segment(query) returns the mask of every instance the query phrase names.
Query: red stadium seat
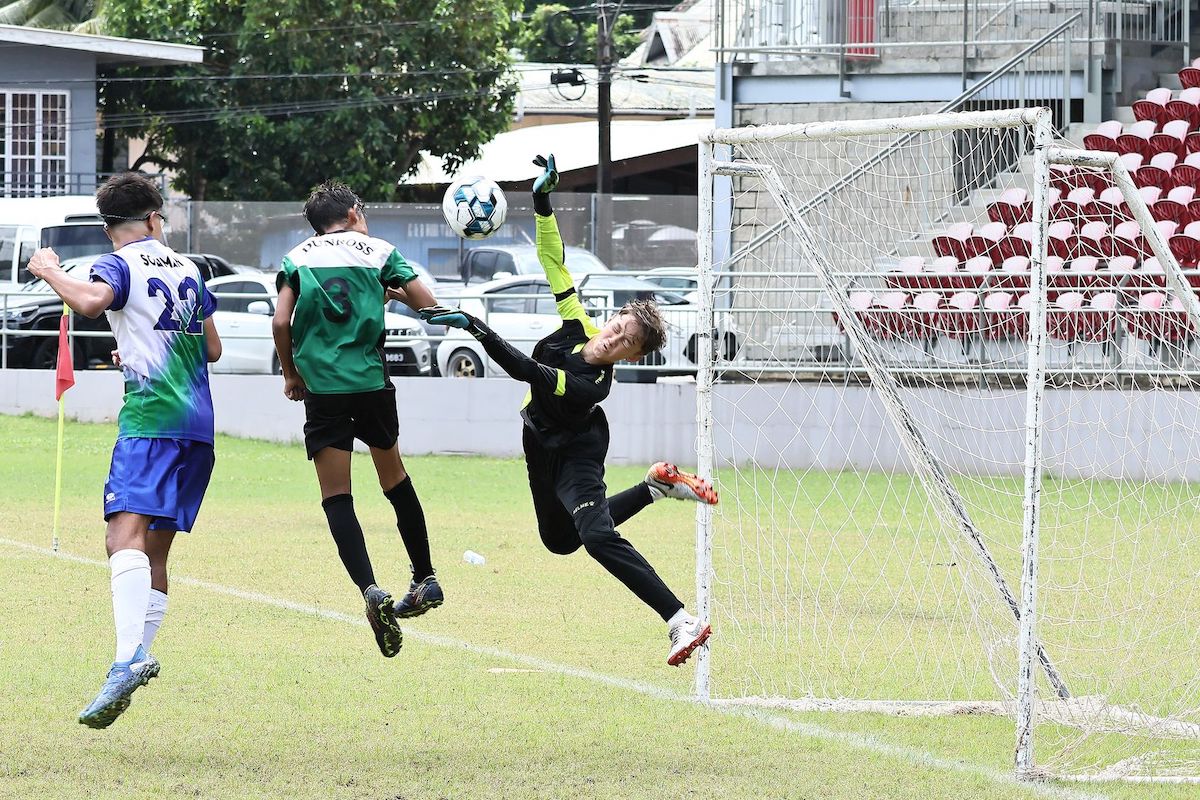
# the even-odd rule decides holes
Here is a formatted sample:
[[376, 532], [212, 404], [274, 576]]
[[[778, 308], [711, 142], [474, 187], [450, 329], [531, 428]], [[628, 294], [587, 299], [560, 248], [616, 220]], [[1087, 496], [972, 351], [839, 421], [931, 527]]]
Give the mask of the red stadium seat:
[[1196, 58], [1190, 66], [1183, 69], [1178, 73], [1182, 86], [1186, 88], [1191, 88], [1200, 86], [1200, 58]]
[[1030, 258], [1018, 255], [1007, 258], [1003, 261], [999, 271], [1004, 274], [997, 276], [995, 285], [999, 288], [1012, 288], [1026, 290], [1029, 284]]
[[1050, 219], [1055, 220], [1067, 220], [1078, 226], [1094, 215], [1096, 211], [1096, 192], [1090, 187], [1080, 187], [1072, 190], [1056, 204], [1050, 207]]
[[1140, 224], [1135, 221], [1126, 221], [1118, 224], [1112, 232], [1108, 257], [1125, 256], [1140, 258], [1143, 250], [1143, 242]]
[[1102, 221], [1107, 221], [1112, 225], [1130, 218], [1121, 189], [1114, 187], [1109, 187], [1100, 193], [1093, 205], [1093, 210], [1096, 218]]
[[1167, 88], [1156, 88], [1147, 93], [1146, 98], [1133, 102], [1133, 112], [1136, 119], [1153, 121], [1160, 130], [1165, 122], [1171, 119], [1182, 119], [1182, 117], [1170, 117], [1168, 113], [1168, 105], [1172, 98], [1172, 91]]
[[1135, 182], [1139, 187], [1151, 187], [1170, 188], [1174, 169], [1181, 157], [1174, 152], [1158, 152], [1151, 157], [1149, 163], [1140, 167], [1134, 176]]
[[934, 236], [932, 243], [935, 254], [940, 257], [953, 256], [961, 263], [967, 259], [966, 251], [967, 241], [972, 237], [973, 227], [970, 223], [959, 223], [952, 225], [949, 229], [942, 233]]
[[1029, 194], [1025, 189], [1017, 188], [1011, 188], [1002, 192], [998, 200], [988, 206], [988, 216], [991, 221], [1001, 223], [1008, 227], [1012, 227], [1022, 222], [1030, 221], [1032, 213], [1032, 202]]
[[926, 339], [933, 338], [938, 334], [942, 316], [943, 295], [939, 292], [929, 291], [918, 294], [912, 298], [912, 310], [910, 314], [911, 327], [910, 334], [920, 339]]
[[1030, 257], [1034, 230], [1033, 222], [1019, 224], [1011, 229], [998, 245], [1002, 259], [1006, 259], [1016, 256]]
[[972, 235], [967, 241], [964, 249], [965, 261], [978, 257], [986, 257], [999, 264], [1003, 259], [999, 252], [999, 246], [1008, 233], [1007, 226], [1001, 222], [990, 222], [974, 228]]
[[1099, 265], [1095, 287], [1107, 290], [1123, 289], [1132, 283], [1137, 269], [1137, 259], [1129, 256], [1117, 256]]
[[1118, 140], [1123, 132], [1123, 126], [1119, 121], [1111, 120], [1101, 123], [1093, 133], [1084, 136], [1084, 145], [1085, 149], [1115, 152], [1127, 152], [1119, 149]]
[[1195, 190], [1192, 186], [1181, 186], [1172, 189], [1168, 192], [1166, 197], [1160, 198], [1155, 202], [1148, 204], [1156, 220], [1171, 220], [1183, 226], [1190, 222], [1189, 205], [1194, 200]]
[[906, 292], [894, 291], [876, 295], [873, 299], [869, 313], [875, 320], [875, 327], [881, 339], [900, 339], [909, 338], [914, 330], [914, 321], [912, 317], [910, 298]]
[[1200, 87], [1184, 88], [1180, 93], [1178, 98], [1169, 100], [1166, 105], [1166, 114], [1168, 119], [1175, 119], [1187, 121], [1190, 128], [1194, 129], [1200, 126]]
[[978, 311], [979, 295], [973, 291], [962, 291], [951, 296], [944, 306], [939, 324], [940, 329], [951, 338], [960, 339], [971, 335], [978, 329], [980, 316]]
[[1134, 290], [1149, 290], [1165, 288], [1166, 284], [1165, 273], [1157, 257], [1147, 257], [1134, 273], [1130, 282], [1130, 288]]
[[921, 285], [921, 277], [925, 264], [925, 259], [920, 256], [909, 256], [900, 258], [896, 265], [885, 271], [885, 284], [890, 288], [911, 291], [917, 290]]
[[1096, 286], [1101, 277], [1098, 273], [1100, 259], [1095, 256], [1080, 256], [1069, 262], [1063, 274], [1070, 288], [1079, 291], [1085, 291]]
[[984, 308], [982, 333], [985, 338], [995, 340], [1007, 338], [1018, 334], [1019, 325], [1017, 321], [1019, 314], [1013, 293], [1006, 291], [997, 291], [986, 294], [983, 301]]
[[993, 262], [991, 256], [978, 256], [967, 261], [964, 266], [958, 288], [967, 289], [978, 289], [984, 285], [993, 266]]
[[1100, 221], [1088, 222], [1076, 229], [1074, 236], [1067, 246], [1072, 257], [1087, 256], [1098, 257], [1107, 256], [1111, 251], [1111, 232], [1108, 224]]
[[1191, 336], [1193, 331], [1179, 298], [1169, 296], [1163, 292], [1153, 291], [1138, 296], [1135, 308], [1127, 309], [1121, 314], [1125, 325], [1131, 335], [1141, 340], [1158, 342], [1162, 341], [1177, 342]]
[[1116, 137], [1116, 151], [1122, 154], [1132, 153], [1142, 155], [1144, 159], [1149, 159], [1157, 150], [1151, 145], [1151, 138], [1156, 134], [1156, 125], [1150, 121], [1140, 121], [1134, 123], [1121, 131], [1120, 135]]
[[1077, 244], [1075, 234], [1075, 226], [1070, 222], [1061, 221], [1050, 223], [1047, 230], [1048, 254], [1067, 259], [1074, 255], [1074, 249]]
[[1189, 132], [1189, 122], [1185, 120], [1171, 120], [1162, 126], [1162, 130], [1150, 136], [1149, 143], [1153, 153], [1173, 153], [1178, 159], [1182, 159], [1186, 153], [1186, 142]]
[[[849, 304], [869, 333], [874, 335], [877, 333], [872, 329], [873, 321], [869, 312], [872, 304], [874, 295], [869, 291], [854, 291], [849, 294]], [[844, 333], [845, 329], [843, 322], [839, 318], [835, 311], [832, 316], [835, 323]]]
[[1182, 164], [1177, 164], [1171, 175], [1172, 186], [1187, 186], [1200, 187], [1200, 153], [1189, 152]]
[[1083, 320], [1082, 318], [1085, 301], [1085, 295], [1081, 292], [1071, 291], [1059, 293], [1055, 298], [1048, 301], [1047, 316], [1046, 315], [1047, 334], [1050, 338], [1060, 341], [1074, 341], [1078, 339]]
[[960, 263], [956, 256], [941, 256], [925, 264], [925, 277], [922, 283], [922, 288], [948, 292], [957, 288], [960, 280], [959, 269]]
[[1182, 231], [1170, 236], [1168, 240], [1170, 249], [1183, 269], [1194, 269], [1200, 261], [1200, 222], [1192, 222]]
[[1185, 152], [1189, 154], [1200, 151], [1200, 132], [1193, 131], [1189, 132], [1185, 140]]

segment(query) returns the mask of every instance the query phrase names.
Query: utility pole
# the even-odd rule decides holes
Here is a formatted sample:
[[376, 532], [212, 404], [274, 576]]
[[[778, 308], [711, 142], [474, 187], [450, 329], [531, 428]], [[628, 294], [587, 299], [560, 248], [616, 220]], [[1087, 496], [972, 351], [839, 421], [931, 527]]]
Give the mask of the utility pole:
[[598, 76], [597, 109], [598, 131], [598, 157], [596, 175], [596, 190], [599, 195], [599, 213], [597, 217], [598, 230], [595, 236], [597, 255], [605, 264], [612, 266], [611, 255], [612, 208], [611, 199], [613, 188], [611, 153], [611, 88], [612, 52], [612, 26], [614, 21], [610, 15], [611, 6], [609, 0], [597, 0], [597, 20], [596, 49]]

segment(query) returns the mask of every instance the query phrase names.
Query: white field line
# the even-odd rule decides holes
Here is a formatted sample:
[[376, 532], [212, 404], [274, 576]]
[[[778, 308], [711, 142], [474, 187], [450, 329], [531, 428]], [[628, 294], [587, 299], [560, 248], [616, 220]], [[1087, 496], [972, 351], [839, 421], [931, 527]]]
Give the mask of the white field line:
[[[436, 646], [517, 663], [539, 671], [553, 673], [605, 685], [665, 701], [703, 705], [711, 711], [729, 716], [745, 718], [773, 728], [816, 739], [838, 743], [919, 766], [978, 776], [994, 783], [1028, 791], [1034, 796], [1064, 800], [1104, 800], [1106, 796], [1048, 784], [1019, 782], [1014, 776], [998, 770], [940, 757], [919, 749], [889, 743], [875, 736], [832, 730], [813, 723], [803, 722], [757, 709], [700, 703], [693, 697], [667, 688], [558, 663], [532, 656], [479, 645], [449, 637], [406, 629], [405, 638]], [[303, 614], [362, 627], [369, 627], [364, 616], [347, 614], [193, 578], [171, 574], [172, 583], [196, 587], [213, 593]], [[54, 558], [107, 569], [107, 562], [0, 537], [0, 544]]]

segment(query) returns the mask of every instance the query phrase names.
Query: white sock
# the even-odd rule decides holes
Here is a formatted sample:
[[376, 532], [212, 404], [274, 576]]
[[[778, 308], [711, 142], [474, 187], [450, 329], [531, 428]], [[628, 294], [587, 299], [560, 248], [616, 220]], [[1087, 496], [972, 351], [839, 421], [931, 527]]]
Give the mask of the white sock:
[[646, 484], [650, 493], [652, 503], [657, 501], [665, 497], [665, 495], [663, 491], [652, 484], [648, 482]]
[[152, 644], [163, 621], [168, 605], [168, 597], [166, 593], [152, 588], [149, 593], [148, 603], [145, 617], [142, 644], [146, 651], [150, 652]]
[[684, 608], [680, 608], [667, 622], [669, 628], [675, 627], [676, 625], [683, 624], [691, 619], [691, 615], [688, 614]]
[[142, 551], [131, 549], [116, 551], [110, 558], [111, 582], [116, 638], [116, 649], [115, 662], [129, 661], [142, 641], [151, 587], [151, 570], [148, 556]]

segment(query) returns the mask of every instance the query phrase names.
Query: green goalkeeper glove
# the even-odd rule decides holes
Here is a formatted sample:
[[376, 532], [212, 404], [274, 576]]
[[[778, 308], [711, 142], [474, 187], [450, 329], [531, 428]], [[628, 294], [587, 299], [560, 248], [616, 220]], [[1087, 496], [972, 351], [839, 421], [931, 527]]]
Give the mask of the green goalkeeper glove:
[[460, 309], [438, 305], [420, 309], [419, 314], [422, 320], [437, 325], [444, 325], [465, 330], [470, 328], [475, 321], [473, 317]]
[[534, 158], [533, 163], [544, 169], [543, 174], [536, 179], [533, 185], [534, 194], [552, 192], [557, 188], [559, 177], [556, 167], [554, 154], [550, 154], [548, 158], [539, 155]]

